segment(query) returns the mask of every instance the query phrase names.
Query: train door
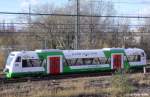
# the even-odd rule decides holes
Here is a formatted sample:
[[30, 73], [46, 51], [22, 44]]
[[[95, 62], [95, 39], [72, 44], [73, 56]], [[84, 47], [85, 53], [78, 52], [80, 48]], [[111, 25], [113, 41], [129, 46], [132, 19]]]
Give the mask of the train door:
[[111, 59], [111, 65], [112, 69], [117, 69], [118, 70], [122, 68], [123, 68], [123, 64], [124, 60], [123, 61], [124, 57], [123, 59], [123, 54], [112, 54]]
[[49, 74], [60, 74], [62, 71], [62, 57], [60, 56], [49, 56], [48, 59], [48, 66], [47, 70]]

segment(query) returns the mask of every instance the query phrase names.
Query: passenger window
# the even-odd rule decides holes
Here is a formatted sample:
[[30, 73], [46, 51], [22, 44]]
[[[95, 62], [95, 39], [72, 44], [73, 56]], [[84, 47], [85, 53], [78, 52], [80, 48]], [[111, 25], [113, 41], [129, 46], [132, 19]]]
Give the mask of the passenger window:
[[68, 59], [67, 58], [66, 63], [71, 66], [73, 65], [76, 65], [78, 59], [74, 58], [76, 59]]
[[111, 60], [110, 58], [101, 57], [100, 59], [99, 59], [101, 64], [110, 64]]
[[79, 60], [78, 58], [74, 64], [75, 65], [79, 66], [77, 65], [83, 65], [83, 63], [82, 59], [79, 58]]
[[100, 62], [99, 58], [76, 58], [72, 59], [66, 59], [64, 62], [65, 65], [72, 66], [85, 65], [96, 65], [100, 64]]
[[141, 55], [131, 55], [127, 56], [129, 62], [140, 62], [141, 60]]
[[21, 57], [19, 55], [16, 60], [16, 62], [21, 62]]
[[94, 66], [95, 65], [100, 64], [99, 59], [100, 58], [94, 58], [93, 61]]
[[92, 65], [93, 59], [94, 58], [83, 58], [83, 65]]

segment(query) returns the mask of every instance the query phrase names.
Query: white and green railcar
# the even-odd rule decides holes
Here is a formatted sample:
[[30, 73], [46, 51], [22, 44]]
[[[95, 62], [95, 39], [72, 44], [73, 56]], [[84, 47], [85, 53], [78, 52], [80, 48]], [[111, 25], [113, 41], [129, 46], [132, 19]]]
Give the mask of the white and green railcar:
[[89, 72], [95, 72], [106, 71], [116, 69], [123, 69], [121, 68], [127, 69], [131, 68], [142, 67], [146, 65], [146, 55], [144, 51], [144, 50], [136, 48], [131, 49], [115, 48], [103, 48], [105, 49], [89, 50], [60, 50], [54, 49], [50, 50], [46, 50], [26, 51], [21, 51], [11, 52], [8, 57], [4, 71], [5, 72], [7, 77], [9, 78], [16, 77], [35, 76], [47, 75], [64, 74], [74, 73]]

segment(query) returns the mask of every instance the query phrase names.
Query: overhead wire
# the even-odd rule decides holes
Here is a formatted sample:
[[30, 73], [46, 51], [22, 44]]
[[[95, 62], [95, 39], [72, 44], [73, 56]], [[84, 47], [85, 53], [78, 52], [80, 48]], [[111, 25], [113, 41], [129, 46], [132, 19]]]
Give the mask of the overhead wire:
[[[62, 14], [48, 13], [30, 13], [22, 12], [24, 13], [18, 12], [0, 12], [0, 14], [14, 15], [29, 15], [29, 14], [33, 16], [44, 16], [42, 15], [49, 16], [67, 16], [71, 17], [72, 16], [73, 17], [78, 15], [74, 14]], [[133, 16], [135, 15], [131, 16], [133, 15], [128, 16], [122, 15], [123, 16], [119, 15], [89, 15], [81, 14], [78, 16], [83, 17], [102, 17], [115, 18], [150, 18], [150, 16]]]

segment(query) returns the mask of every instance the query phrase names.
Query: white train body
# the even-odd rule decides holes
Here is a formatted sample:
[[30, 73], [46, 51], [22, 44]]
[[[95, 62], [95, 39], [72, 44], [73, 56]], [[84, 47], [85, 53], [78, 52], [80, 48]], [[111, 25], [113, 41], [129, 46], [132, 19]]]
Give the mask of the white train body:
[[142, 67], [146, 65], [146, 55], [144, 51], [144, 50], [136, 48], [125, 49], [121, 48], [103, 48], [105, 49], [89, 50], [46, 50], [26, 51], [21, 51], [11, 52], [8, 57], [4, 71], [5, 72], [7, 77], [9, 78], [14, 77], [21, 77], [34, 75], [38, 76], [39, 75], [46, 75], [66, 73], [76, 73], [85, 72], [102, 71], [106, 71], [116, 69], [122, 69], [122, 68], [126, 69]]

